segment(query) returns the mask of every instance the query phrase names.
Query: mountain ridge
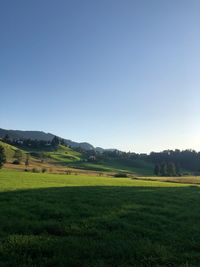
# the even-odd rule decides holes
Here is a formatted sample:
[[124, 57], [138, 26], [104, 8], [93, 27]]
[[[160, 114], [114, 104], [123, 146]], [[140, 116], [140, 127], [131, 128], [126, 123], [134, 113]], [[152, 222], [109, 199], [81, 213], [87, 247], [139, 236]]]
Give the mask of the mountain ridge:
[[51, 133], [47, 133], [43, 131], [25, 130], [18, 130], [6, 129], [0, 128], [0, 138], [4, 138], [6, 134], [7, 135], [11, 138], [14, 139], [19, 139], [23, 140], [24, 139], [28, 139], [50, 141], [52, 140], [54, 136], [56, 136], [64, 140], [65, 143], [73, 148], [79, 147], [86, 150], [95, 150], [95, 147], [89, 143], [87, 142], [77, 142], [67, 139], [60, 137]]

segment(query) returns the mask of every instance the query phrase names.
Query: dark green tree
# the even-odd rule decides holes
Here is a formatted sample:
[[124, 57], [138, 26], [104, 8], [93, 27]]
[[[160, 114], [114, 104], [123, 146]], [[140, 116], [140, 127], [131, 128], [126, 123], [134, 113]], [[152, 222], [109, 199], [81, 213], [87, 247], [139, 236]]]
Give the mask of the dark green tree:
[[161, 176], [167, 176], [167, 166], [166, 162], [163, 162], [161, 165], [160, 172]]
[[8, 143], [10, 139], [9, 135], [7, 134], [3, 137], [3, 141], [6, 143]]
[[154, 169], [154, 173], [157, 177], [158, 176], [161, 174], [161, 169], [160, 164], [156, 164]]
[[176, 176], [176, 167], [174, 163], [175, 162], [169, 162], [167, 165], [167, 175], [170, 176]]
[[0, 146], [0, 167], [1, 169], [6, 161], [6, 158], [5, 151], [3, 147], [4, 146]]
[[55, 135], [51, 142], [51, 144], [53, 147], [57, 147], [60, 143], [60, 141], [58, 137], [56, 136]]
[[65, 145], [65, 143], [64, 139], [61, 139], [60, 142], [61, 145]]
[[176, 166], [176, 174], [179, 176], [181, 176], [181, 171], [180, 164], [178, 163], [174, 166]]
[[26, 170], [29, 165], [29, 160], [30, 156], [27, 152], [26, 157], [25, 164]]

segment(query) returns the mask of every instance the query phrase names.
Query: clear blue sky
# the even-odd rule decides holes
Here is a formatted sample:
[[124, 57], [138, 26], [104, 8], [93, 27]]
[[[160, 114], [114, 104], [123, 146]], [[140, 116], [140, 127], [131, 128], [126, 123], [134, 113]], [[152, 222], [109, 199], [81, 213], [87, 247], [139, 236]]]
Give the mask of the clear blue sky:
[[41, 130], [53, 133], [77, 141], [87, 141], [96, 146], [101, 146], [107, 148], [114, 147], [119, 149], [140, 152], [158, 151], [168, 148], [193, 148], [200, 151], [200, 0], [71, 0], [1, 0], [0, 6], [0, 127], [8, 129]]

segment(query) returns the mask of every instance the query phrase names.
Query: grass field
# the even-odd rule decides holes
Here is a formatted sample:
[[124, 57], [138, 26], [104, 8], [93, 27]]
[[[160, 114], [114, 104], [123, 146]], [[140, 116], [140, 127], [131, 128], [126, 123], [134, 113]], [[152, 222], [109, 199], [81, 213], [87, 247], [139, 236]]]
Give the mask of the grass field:
[[98, 171], [107, 172], [118, 172], [131, 173], [137, 175], [152, 175], [154, 166], [152, 163], [146, 162], [142, 160], [137, 159], [136, 161], [132, 160], [130, 163], [128, 160], [116, 159], [115, 160], [111, 160], [103, 161], [99, 163], [83, 162], [75, 162], [71, 165], [77, 168], [81, 168], [81, 169]]
[[144, 181], [127, 179], [95, 177], [47, 174], [38, 174], [4, 170], [0, 170], [0, 267], [51, 266], [99, 266], [199, 266], [200, 258], [199, 248], [200, 238], [200, 188], [195, 186], [156, 181]]

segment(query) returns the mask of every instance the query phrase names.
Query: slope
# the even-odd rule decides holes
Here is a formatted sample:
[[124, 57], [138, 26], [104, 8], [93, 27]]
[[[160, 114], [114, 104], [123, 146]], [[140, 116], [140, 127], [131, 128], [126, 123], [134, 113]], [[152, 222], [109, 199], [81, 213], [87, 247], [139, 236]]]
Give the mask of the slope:
[[11, 166], [14, 159], [14, 154], [17, 149], [21, 150], [23, 157], [21, 164], [17, 168], [23, 169], [26, 156], [26, 154], [30, 154], [29, 163], [30, 164], [29, 168], [53, 168], [57, 171], [66, 169], [78, 169], [82, 171], [89, 172], [87, 171], [100, 172], [115, 173], [122, 172], [137, 175], [148, 176], [153, 174], [153, 164], [149, 162], [139, 159], [132, 160], [114, 159], [104, 159], [92, 162], [88, 158], [85, 153], [78, 152], [73, 149], [68, 147], [64, 145], [60, 145], [56, 148], [51, 146], [42, 148], [34, 148], [25, 147], [18, 145], [17, 147], [0, 141], [0, 145], [2, 145], [5, 149], [7, 161], [10, 165], [6, 167], [12, 168], [17, 166]]

